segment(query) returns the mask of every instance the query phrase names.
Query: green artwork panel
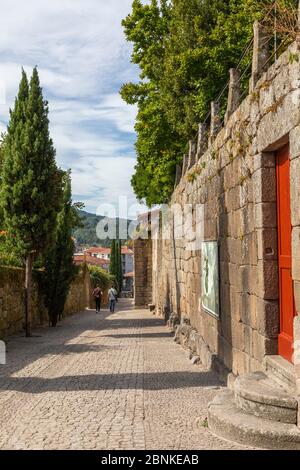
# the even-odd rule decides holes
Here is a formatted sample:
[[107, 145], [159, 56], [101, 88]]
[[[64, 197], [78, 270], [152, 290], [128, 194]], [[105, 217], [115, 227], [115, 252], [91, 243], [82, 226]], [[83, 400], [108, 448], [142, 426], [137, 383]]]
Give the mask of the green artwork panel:
[[202, 273], [202, 305], [205, 310], [211, 314], [215, 316], [219, 317], [220, 310], [219, 303], [219, 251], [218, 242], [214, 241], [207, 242], [202, 242], [202, 257], [201, 261]]

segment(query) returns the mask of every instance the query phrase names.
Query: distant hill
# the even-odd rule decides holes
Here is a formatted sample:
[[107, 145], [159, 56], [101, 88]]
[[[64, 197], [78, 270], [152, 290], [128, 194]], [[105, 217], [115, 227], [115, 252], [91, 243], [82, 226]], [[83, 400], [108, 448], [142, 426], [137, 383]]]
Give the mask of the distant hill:
[[[100, 246], [109, 247], [111, 242], [109, 239], [103, 240], [99, 240], [96, 233], [96, 228], [99, 222], [104, 219], [104, 216], [100, 216], [86, 212], [87, 211], [80, 211], [80, 216], [82, 220], [83, 227], [77, 229], [73, 232], [73, 236], [76, 238], [78, 245], [95, 246]], [[119, 225], [119, 218], [117, 218], [117, 229]], [[131, 220], [127, 220], [127, 227], [131, 221]]]

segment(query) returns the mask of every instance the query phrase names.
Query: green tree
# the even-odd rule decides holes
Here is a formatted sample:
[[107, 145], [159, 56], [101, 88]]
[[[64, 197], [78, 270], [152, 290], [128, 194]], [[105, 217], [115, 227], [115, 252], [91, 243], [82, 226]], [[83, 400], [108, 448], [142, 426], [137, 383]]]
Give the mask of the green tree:
[[4, 144], [1, 196], [1, 204], [3, 209], [4, 223], [8, 238], [13, 242], [14, 250], [24, 261], [26, 267], [25, 286], [25, 324], [26, 336], [31, 336], [31, 297], [32, 269], [34, 260], [48, 249], [52, 242], [55, 233], [57, 213], [60, 209], [61, 199], [61, 176], [56, 165], [53, 143], [49, 135], [48, 104], [43, 98], [37, 68], [34, 68], [29, 86], [24, 69], [14, 108], [10, 113], [10, 119]]
[[118, 240], [112, 240], [111, 245], [110, 266], [110, 273], [114, 278], [116, 282], [116, 287], [119, 292], [121, 291], [122, 287], [122, 279], [123, 281], [122, 269], [121, 245], [122, 244], [121, 240], [117, 239]]
[[109, 288], [114, 282], [114, 277], [101, 268], [97, 266], [88, 266], [89, 272], [90, 274], [93, 287], [95, 287], [98, 285], [104, 290]]
[[[136, 144], [137, 162], [131, 184], [139, 200], [144, 200], [149, 205], [167, 202], [173, 190], [176, 164], [181, 162], [187, 147], [187, 141], [195, 135], [199, 122], [203, 122], [209, 110], [210, 103], [219, 93], [227, 82], [230, 68], [237, 65], [242, 54], [252, 35], [254, 19], [262, 17], [266, 6], [271, 6], [272, 0], [180, 0], [162, 1], [154, 0], [145, 5], [139, 0], [134, 0], [131, 12], [123, 22], [126, 39], [133, 43], [132, 61], [140, 67], [140, 83], [125, 83], [121, 90], [121, 97], [129, 104], [138, 104], [138, 112], [136, 122], [137, 140]], [[240, 65], [242, 71], [249, 65], [251, 54], [251, 47]], [[223, 110], [226, 104], [223, 100]]]
[[49, 318], [52, 326], [55, 327], [58, 319], [62, 315], [71, 283], [78, 270], [73, 261], [74, 249], [74, 242], [72, 236], [73, 229], [80, 225], [79, 209], [83, 206], [78, 203], [72, 204], [71, 179], [70, 172], [63, 172], [62, 180], [63, 182], [63, 197], [62, 208], [57, 217], [56, 233], [53, 242], [52, 248], [48, 250], [44, 260], [45, 273], [44, 274], [43, 287], [45, 304], [48, 309]]
[[110, 261], [109, 270], [110, 274], [115, 275], [116, 273], [116, 241], [114, 238], [111, 242], [111, 246]]
[[122, 265], [122, 244], [121, 240], [117, 240], [116, 253], [117, 251], [116, 260], [116, 277], [118, 284], [118, 289], [120, 293], [122, 289], [123, 278]]

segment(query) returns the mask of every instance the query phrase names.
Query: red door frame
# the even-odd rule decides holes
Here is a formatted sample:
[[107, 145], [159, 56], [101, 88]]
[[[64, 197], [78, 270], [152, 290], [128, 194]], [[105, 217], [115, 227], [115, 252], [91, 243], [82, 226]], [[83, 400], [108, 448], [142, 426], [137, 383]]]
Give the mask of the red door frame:
[[277, 187], [277, 207], [278, 229], [278, 255], [279, 277], [279, 297], [280, 319], [280, 332], [278, 340], [278, 354], [292, 363], [293, 358], [293, 340], [294, 336], [293, 329], [293, 320], [296, 313], [294, 297], [292, 274], [292, 230], [291, 217], [290, 194], [290, 164], [289, 145], [287, 145], [277, 152], [276, 161]]

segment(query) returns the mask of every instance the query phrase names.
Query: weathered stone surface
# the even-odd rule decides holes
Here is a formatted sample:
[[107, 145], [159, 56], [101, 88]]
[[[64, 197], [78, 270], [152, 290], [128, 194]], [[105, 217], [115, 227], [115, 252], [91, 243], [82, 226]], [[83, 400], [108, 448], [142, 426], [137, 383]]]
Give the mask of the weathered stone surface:
[[235, 112], [238, 107], [240, 103], [241, 88], [240, 81], [240, 71], [234, 68], [230, 69], [230, 79], [229, 86], [228, 99], [227, 110], [225, 116], [225, 123], [227, 123], [231, 115]]
[[260, 334], [266, 337], [271, 338], [277, 338], [279, 331], [279, 308], [278, 301], [270, 301], [257, 297], [256, 301], [257, 315], [257, 329]]
[[292, 276], [294, 280], [299, 281], [300, 281], [300, 227], [294, 227], [292, 233]]
[[271, 152], [263, 152], [254, 156], [254, 171], [258, 170], [262, 168], [274, 168], [275, 166], [275, 154]]
[[274, 421], [295, 424], [297, 423], [297, 419], [298, 403], [295, 397], [274, 382], [262, 372], [256, 372], [244, 375], [237, 378], [234, 385], [235, 400], [237, 407], [252, 415], [268, 419]]
[[300, 282], [296, 281], [294, 283], [294, 288], [295, 304], [296, 310], [299, 316], [300, 314]]
[[277, 229], [257, 229], [257, 246], [258, 260], [276, 260], [277, 258]]
[[[1, 266], [0, 312], [0, 338], [4, 338], [8, 336], [23, 330], [24, 322], [24, 271], [21, 269]], [[89, 275], [86, 269], [76, 276], [72, 283], [66, 300], [63, 317], [65, 317], [81, 311], [91, 305], [91, 284]], [[37, 280], [34, 278], [32, 289], [32, 327], [38, 326], [49, 323], [48, 313], [43, 300]], [[103, 304], [107, 301], [107, 293], [104, 293]]]
[[292, 128], [299, 124], [300, 118], [300, 113], [299, 106], [297, 106], [299, 99], [295, 93], [291, 93], [276, 102], [274, 107], [262, 118], [259, 124], [257, 133], [258, 141], [258, 151], [264, 151], [273, 150], [275, 144], [286, 136]]
[[289, 362], [278, 355], [266, 355], [264, 362], [264, 367], [267, 375], [273, 380], [286, 389], [291, 391], [293, 397], [295, 393], [296, 381], [295, 370], [294, 365]]
[[252, 335], [252, 356], [257, 360], [262, 363], [265, 356], [268, 355], [273, 355], [277, 354], [278, 348], [278, 338], [270, 339], [260, 334], [255, 330], [253, 330]]
[[253, 176], [254, 194], [254, 202], [257, 203], [272, 202], [276, 201], [276, 175], [275, 168], [263, 168], [259, 169], [255, 172]]
[[274, 300], [278, 299], [278, 264], [276, 261], [268, 260], [260, 261], [259, 259], [257, 268], [258, 278], [258, 284], [257, 295], [262, 298], [268, 300]]
[[263, 73], [266, 69], [266, 67], [269, 55], [268, 40], [268, 34], [264, 26], [257, 21], [255, 21], [253, 28], [254, 35], [253, 44], [252, 72], [250, 82], [250, 92], [253, 92], [256, 86], [258, 81]]
[[291, 160], [300, 156], [300, 126], [298, 125], [293, 129], [291, 130], [289, 135], [290, 143], [290, 154]]
[[261, 203], [255, 204], [255, 222], [256, 228], [276, 228], [277, 226], [277, 211], [276, 204], [275, 202], [272, 202], [268, 203]]
[[215, 434], [226, 439], [243, 444], [251, 445], [265, 449], [300, 449], [300, 432], [296, 425], [272, 421], [251, 415], [237, 408], [234, 399], [233, 393], [229, 391], [224, 391], [219, 393], [209, 406], [208, 421], [210, 430]]
[[292, 226], [300, 226], [300, 183], [299, 179], [300, 171], [300, 157], [291, 161], [290, 166], [290, 173], [291, 195], [291, 208]]

